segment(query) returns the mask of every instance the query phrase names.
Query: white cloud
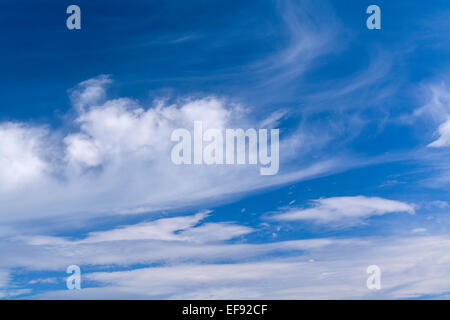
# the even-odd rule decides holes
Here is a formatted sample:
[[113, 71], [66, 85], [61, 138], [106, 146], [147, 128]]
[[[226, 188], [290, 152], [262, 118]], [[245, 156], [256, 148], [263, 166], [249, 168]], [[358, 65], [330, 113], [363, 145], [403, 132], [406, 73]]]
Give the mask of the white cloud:
[[100, 165], [102, 162], [101, 154], [97, 147], [86, 135], [80, 134], [74, 134], [65, 138], [64, 140], [67, 146], [67, 159], [69, 163], [73, 163], [76, 165], [81, 165], [89, 167], [94, 167]]
[[17, 290], [13, 290], [1, 291], [0, 289], [0, 298], [5, 299], [10, 299], [13, 297], [14, 297], [26, 294], [29, 294], [33, 291], [30, 289], [19, 289]]
[[[416, 150], [409, 157], [420, 161], [421, 165], [427, 164], [427, 174], [419, 183], [429, 188], [444, 188], [450, 183], [450, 173], [447, 159], [449, 155], [450, 137], [450, 82], [448, 76], [443, 76], [439, 78], [424, 84], [420, 94], [424, 96], [425, 102], [422, 107], [415, 110], [413, 116], [408, 120], [413, 120], [418, 123], [417, 128], [418, 133], [425, 138], [427, 148]], [[424, 130], [429, 127], [428, 134], [424, 135]]]
[[438, 129], [439, 138], [428, 145], [428, 147], [437, 148], [446, 147], [450, 146], [450, 119], [440, 125]]
[[414, 229], [410, 231], [413, 233], [423, 233], [427, 232], [427, 229], [425, 228], [414, 228]]
[[16, 286], [11, 284], [11, 278], [12, 278], [9, 271], [7, 270], [0, 269], [0, 299], [6, 299], [14, 297], [19, 295], [32, 293], [31, 292], [31, 290], [26, 288], [25, 289], [19, 288]]
[[[313, 65], [314, 60], [342, 47], [344, 42], [336, 42], [336, 35], [339, 31], [344, 32], [340, 22], [336, 15], [334, 9], [329, 5], [324, 3], [318, 8], [312, 1], [305, 0], [301, 1], [285, 1], [277, 3], [277, 7], [284, 24], [285, 30], [285, 38], [286, 46], [265, 59], [257, 62], [252, 65], [252, 69], [256, 69], [259, 73], [264, 72], [263, 83], [263, 87], [268, 84], [274, 84], [279, 86], [300, 76]], [[322, 18], [326, 15], [326, 19]]]
[[149, 222], [145, 222], [134, 225], [121, 227], [108, 231], [93, 232], [88, 234], [86, 238], [75, 243], [91, 243], [107, 241], [142, 240], [182, 241], [189, 241], [206, 243], [209, 242], [229, 240], [255, 231], [250, 228], [230, 223], [207, 223], [197, 226], [201, 221], [207, 217], [209, 211], [205, 211], [192, 216], [188, 216], [160, 219]]
[[0, 123], [0, 192], [8, 192], [18, 188], [28, 183], [33, 182], [43, 176], [48, 167], [48, 165], [43, 157], [43, 146], [47, 133], [45, 129], [28, 127], [19, 123]]
[[446, 121], [450, 113], [450, 89], [446, 81], [437, 82], [428, 84], [423, 88], [427, 101], [422, 107], [414, 111], [414, 116], [420, 117], [424, 115], [429, 116], [436, 122], [441, 122]]
[[434, 123], [439, 123], [439, 126], [436, 132], [438, 138], [434, 141], [426, 145], [431, 148], [437, 148], [448, 147], [450, 144], [450, 89], [446, 81], [440, 81], [442, 82], [431, 83], [425, 86], [423, 90], [425, 93], [428, 101], [420, 108], [414, 111], [414, 116], [419, 117], [426, 116], [432, 119]]
[[81, 243], [89, 243], [107, 241], [130, 240], [159, 240], [170, 241], [183, 239], [179, 233], [175, 234], [176, 231], [180, 231], [192, 228], [194, 226], [207, 216], [207, 212], [199, 213], [193, 216], [178, 217], [154, 220], [156, 221], [140, 223], [136, 225], [127, 226], [118, 228], [108, 231], [93, 232], [89, 234], [87, 238], [81, 241]]
[[241, 236], [246, 235], [255, 231], [251, 228], [230, 223], [207, 223], [203, 225], [196, 228], [192, 228], [184, 231], [180, 233], [180, 236], [190, 241], [199, 242], [207, 242], [222, 241], [232, 239]]
[[[299, 155], [295, 156], [295, 150], [302, 150], [303, 141], [298, 141], [297, 134], [286, 134], [280, 142], [280, 174], [270, 177], [262, 177], [257, 166], [175, 166], [169, 158], [173, 142], [169, 139], [173, 130], [179, 128], [191, 129], [195, 120], [204, 121], [204, 129], [211, 127], [219, 129], [258, 127], [249, 110], [242, 106], [217, 97], [208, 97], [197, 99], [182, 99], [171, 105], [158, 99], [153, 107], [145, 108], [137, 101], [127, 98], [107, 99], [106, 86], [112, 82], [106, 75], [80, 83], [72, 92], [72, 102], [77, 112], [71, 132], [65, 133], [45, 130], [40, 127], [22, 124], [0, 124], [0, 179], [9, 182], [0, 187], [1, 221], [11, 221], [46, 218], [58, 216], [82, 219], [96, 215], [134, 213], [171, 209], [232, 196], [258, 189], [311, 177], [345, 167], [341, 161], [333, 158], [299, 161]], [[308, 150], [314, 145], [314, 139], [309, 139]], [[18, 201], [25, 197], [27, 201]]]
[[414, 213], [414, 208], [409, 204], [393, 200], [376, 197], [354, 196], [352, 197], [339, 197], [325, 198], [312, 201], [313, 205], [311, 208], [303, 209], [291, 209], [285, 212], [274, 215], [272, 219], [283, 221], [310, 220], [323, 224], [330, 223], [336, 223], [348, 225], [359, 223], [362, 219], [377, 215], [383, 215], [388, 213], [401, 212]]
[[[450, 280], [447, 276], [450, 265], [450, 239], [446, 236], [414, 236], [402, 237], [394, 236], [383, 238], [376, 237], [360, 238], [320, 238], [256, 244], [230, 242], [224, 241], [243, 234], [235, 231], [240, 227], [247, 232], [253, 231], [237, 224], [226, 223], [234, 228], [220, 230], [225, 223], [201, 223], [208, 213], [202, 212], [195, 215], [160, 219], [151, 222], [88, 234], [83, 240], [71, 240], [54, 237], [40, 237], [5, 239], [0, 243], [0, 250], [9, 258], [0, 260], [0, 270], [14, 269], [64, 272], [68, 265], [77, 264], [82, 268], [82, 279], [91, 281], [80, 291], [64, 290], [39, 294], [34, 298], [105, 299], [147, 299], [151, 298], [182, 299], [281, 299], [410, 298], [433, 294], [443, 294], [450, 291]], [[382, 270], [381, 291], [371, 291], [366, 288], [367, 266], [377, 264]], [[118, 266], [132, 266], [140, 263], [140, 268], [127, 271], [106, 271]], [[2, 289], [11, 296], [13, 290], [29, 290], [18, 294], [29, 293], [30, 288], [16, 286]], [[83, 273], [86, 265], [103, 271]], [[204, 232], [201, 228], [218, 227]], [[32, 284], [37, 285], [41, 278], [37, 278]], [[144, 267], [155, 264], [159, 266]]]
[[6, 288], [8, 286], [10, 278], [9, 276], [9, 272], [6, 270], [4, 270], [0, 269], [0, 290]]
[[35, 284], [54, 284], [58, 282], [58, 279], [56, 278], [40, 278], [38, 279], [34, 279], [29, 281], [28, 284], [34, 285]]
[[72, 264], [83, 265], [130, 265], [138, 263], [170, 263], [188, 261], [238, 261], [244, 256], [248, 258], [263, 257], [266, 253], [281, 251], [287, 252], [303, 250], [330, 245], [334, 240], [326, 239], [289, 241], [265, 244], [250, 244], [229, 242], [227, 241], [258, 231], [232, 222], [203, 222], [209, 212], [205, 211], [194, 215], [159, 219], [134, 225], [118, 227], [111, 230], [92, 232], [82, 239], [72, 239], [49, 236], [27, 236], [4, 239], [0, 244], [0, 251], [9, 258], [0, 261], [0, 268], [24, 268], [34, 270], [61, 270]]
[[101, 76], [84, 81], [79, 84], [75, 89], [71, 90], [71, 99], [74, 106], [78, 111], [82, 112], [87, 107], [101, 103], [101, 101], [105, 99], [106, 93], [105, 86], [111, 83], [112, 81], [110, 77], [106, 75], [101, 75]]
[[450, 207], [449, 203], [446, 201], [439, 200], [435, 200], [428, 203], [427, 205], [431, 207], [437, 207], [442, 209]]
[[[450, 241], [448, 237], [431, 236], [427, 237], [349, 239], [342, 241], [332, 240], [330, 245], [313, 246], [301, 255], [296, 255], [286, 258], [276, 258], [226, 264], [184, 264], [136, 269], [128, 271], [108, 272], [96, 272], [84, 275], [85, 278], [96, 282], [100, 287], [85, 288], [76, 292], [67, 290], [47, 293], [37, 296], [38, 298], [93, 299], [100, 297], [108, 299], [147, 299], [152, 298], [175, 299], [357, 299], [396, 299], [413, 298], [431, 294], [437, 295], [444, 294], [450, 290], [450, 280], [447, 275], [450, 267]], [[377, 264], [381, 269], [381, 290], [370, 291], [366, 286], [367, 274], [367, 266]]]

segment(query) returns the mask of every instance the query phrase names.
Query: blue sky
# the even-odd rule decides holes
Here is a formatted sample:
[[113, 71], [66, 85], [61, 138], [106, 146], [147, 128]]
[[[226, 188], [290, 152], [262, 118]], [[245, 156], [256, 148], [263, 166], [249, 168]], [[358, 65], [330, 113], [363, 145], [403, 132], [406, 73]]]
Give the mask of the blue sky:
[[[450, 183], [450, 55], [449, 34], [450, 8], [447, 1], [221, 1], [76, 1], [3, 1], [0, 5], [2, 49], [0, 53], [0, 240], [0, 299], [38, 299], [42, 298], [85, 299], [267, 298], [272, 299], [418, 299], [450, 297], [449, 187]], [[274, 176], [262, 176], [253, 165], [176, 166], [170, 161], [171, 133], [175, 128], [190, 128], [194, 121], [202, 121], [215, 128], [280, 128], [280, 171]], [[66, 267], [78, 264], [82, 273], [82, 290], [66, 290]], [[373, 3], [381, 7], [381, 30], [366, 29], [366, 8]], [[66, 29], [66, 8], [73, 3], [81, 8], [81, 30]], [[381, 290], [368, 290], [366, 267], [377, 264], [381, 271]]]

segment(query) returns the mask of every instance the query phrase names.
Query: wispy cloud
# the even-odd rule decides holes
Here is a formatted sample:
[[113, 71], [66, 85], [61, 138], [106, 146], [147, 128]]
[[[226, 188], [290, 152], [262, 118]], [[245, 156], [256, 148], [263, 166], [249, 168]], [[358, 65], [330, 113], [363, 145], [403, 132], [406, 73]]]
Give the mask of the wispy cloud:
[[309, 220], [314, 222], [323, 224], [332, 223], [336, 223], [344, 225], [351, 225], [359, 223], [364, 219], [373, 216], [382, 215], [390, 213], [399, 212], [414, 213], [414, 209], [412, 205], [394, 200], [385, 199], [377, 197], [354, 196], [352, 197], [339, 197], [325, 198], [312, 201], [312, 207], [304, 209], [295, 208], [287, 210], [286, 212], [278, 213], [272, 216], [271, 219], [282, 221]]
[[[450, 286], [450, 279], [446, 276], [450, 265], [450, 240], [446, 237], [429, 237], [350, 239], [346, 241], [332, 241], [331, 245], [311, 247], [303, 255], [268, 260], [227, 264], [183, 264], [172, 266], [141, 268], [128, 271], [108, 272], [95, 272], [85, 275], [86, 279], [98, 284], [98, 287], [85, 288], [80, 291], [70, 291], [66, 290], [49, 292], [36, 296], [36, 298], [80, 299], [94, 299], [100, 297], [111, 299], [148, 299], [154, 298], [177, 299], [327, 299], [382, 298], [386, 299], [415, 298], [431, 294], [445, 294]], [[381, 290], [373, 291], [366, 289], [367, 267], [373, 264], [379, 265], [382, 271]]]
[[439, 126], [438, 130], [439, 138], [428, 145], [428, 147], [437, 148], [446, 147], [450, 146], [450, 119], [448, 120], [447, 120]]
[[338, 19], [332, 7], [328, 3], [323, 3], [319, 9], [312, 1], [303, 1], [283, 1], [277, 3], [277, 8], [285, 27], [284, 38], [285, 47], [279, 50], [262, 60], [251, 64], [251, 68], [260, 79], [265, 79], [257, 85], [263, 87], [273, 83], [277, 86], [281, 86], [301, 75], [310, 68], [315, 59], [330, 53], [343, 45], [335, 40], [337, 33], [342, 30]]

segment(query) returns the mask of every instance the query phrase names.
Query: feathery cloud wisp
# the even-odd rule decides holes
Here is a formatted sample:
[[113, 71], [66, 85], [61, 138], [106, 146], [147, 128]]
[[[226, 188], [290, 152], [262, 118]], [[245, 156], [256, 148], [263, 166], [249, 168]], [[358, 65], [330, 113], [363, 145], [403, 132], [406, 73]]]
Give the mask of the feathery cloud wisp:
[[362, 219], [377, 215], [383, 215], [388, 213], [401, 212], [414, 213], [414, 208], [409, 204], [393, 200], [385, 199], [377, 197], [354, 196], [352, 197], [339, 197], [325, 198], [312, 201], [313, 205], [311, 208], [301, 209], [291, 209], [286, 212], [275, 214], [271, 219], [283, 221], [308, 220], [323, 224], [330, 223], [337, 223], [347, 225], [351, 225], [359, 223]]

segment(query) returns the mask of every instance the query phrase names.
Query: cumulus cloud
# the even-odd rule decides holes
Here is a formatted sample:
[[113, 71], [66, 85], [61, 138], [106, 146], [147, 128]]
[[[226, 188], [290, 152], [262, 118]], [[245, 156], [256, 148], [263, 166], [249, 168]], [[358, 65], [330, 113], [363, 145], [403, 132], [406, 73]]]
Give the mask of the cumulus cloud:
[[8, 192], [34, 181], [44, 175], [45, 171], [49, 169], [49, 165], [44, 158], [44, 143], [46, 138], [47, 132], [44, 128], [29, 127], [23, 124], [17, 123], [11, 123], [0, 123], [0, 192]]
[[[0, 178], [8, 183], [0, 185], [1, 220], [24, 220], [71, 214], [81, 219], [97, 215], [147, 212], [175, 208], [207, 201], [212, 198], [224, 197], [322, 174], [343, 166], [340, 160], [328, 158], [300, 161], [292, 156], [302, 143], [294, 143], [297, 139], [296, 134], [285, 134], [280, 141], [280, 172], [277, 176], [261, 177], [258, 166], [178, 166], [172, 163], [170, 153], [173, 143], [170, 139], [171, 133], [178, 128], [192, 129], [194, 121], [202, 121], [205, 129], [212, 128], [223, 130], [227, 128], [258, 128], [258, 123], [254, 121], [249, 109], [226, 99], [212, 96], [194, 99], [188, 97], [169, 104], [166, 100], [155, 100], [154, 105], [145, 107], [135, 100], [128, 98], [107, 99], [106, 88], [113, 81], [106, 75], [82, 82], [71, 91], [71, 98], [76, 114], [69, 132], [59, 132], [21, 123], [0, 123]], [[279, 121], [282, 114], [268, 117], [270, 122]], [[314, 145], [314, 141], [308, 141], [309, 146]], [[17, 201], [25, 197], [27, 201]]]
[[372, 216], [382, 215], [390, 213], [399, 212], [414, 213], [414, 209], [412, 205], [397, 201], [376, 197], [355, 196], [351, 197], [339, 197], [325, 198], [311, 201], [313, 205], [311, 208], [301, 209], [297, 208], [288, 210], [287, 212], [279, 213], [273, 216], [272, 219], [283, 221], [308, 220], [323, 224], [329, 223], [350, 224], [350, 225], [361, 222], [362, 219]]
[[86, 107], [98, 104], [106, 98], [106, 85], [110, 84], [112, 81], [110, 77], [106, 75], [102, 75], [98, 77], [90, 79], [82, 82], [75, 88], [71, 90], [71, 99], [72, 103], [76, 109], [80, 112], [84, 111]]

